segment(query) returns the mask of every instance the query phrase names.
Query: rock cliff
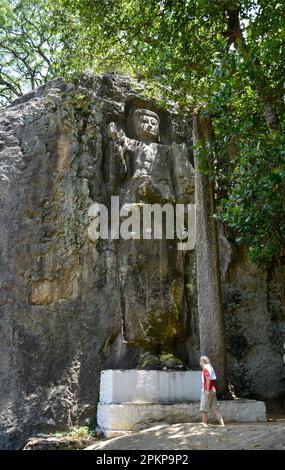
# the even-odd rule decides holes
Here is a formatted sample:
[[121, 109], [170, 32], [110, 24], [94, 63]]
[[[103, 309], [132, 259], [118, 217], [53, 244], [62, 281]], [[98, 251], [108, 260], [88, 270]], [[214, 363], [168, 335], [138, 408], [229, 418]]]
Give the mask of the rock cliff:
[[[56, 430], [94, 419], [101, 368], [136, 368], [141, 350], [173, 352], [189, 367], [196, 368], [199, 354], [195, 251], [179, 252], [173, 242], [140, 241], [140, 250], [131, 239], [125, 245], [116, 240], [90, 241], [88, 209], [95, 202], [109, 204], [110, 196], [115, 193], [129, 203], [130, 194], [136, 195], [136, 203], [194, 202], [193, 164], [191, 146], [191, 122], [171, 110], [160, 109], [153, 100], [143, 97], [139, 89], [133, 87], [127, 78], [109, 74], [101, 77], [86, 76], [71, 85], [59, 78], [18, 100], [1, 112], [0, 121], [0, 384], [0, 448], [15, 448], [33, 433]], [[240, 394], [274, 398], [283, 392], [285, 379], [283, 355], [285, 325], [284, 304], [284, 274], [269, 278], [248, 263], [243, 252], [234, 248], [220, 232], [223, 293], [231, 380]], [[141, 146], [138, 170], [133, 164], [132, 143], [136, 138], [131, 115], [137, 109], [150, 110], [149, 116], [159, 116], [160, 138], [153, 147], [160, 156], [152, 174], [149, 170], [148, 152]], [[158, 351], [165, 333], [170, 340], [169, 351]], [[145, 321], [158, 335], [143, 336]], [[109, 123], [115, 123], [119, 138], [113, 140]], [[127, 151], [120, 164], [116, 154], [122, 155], [122, 138]]]

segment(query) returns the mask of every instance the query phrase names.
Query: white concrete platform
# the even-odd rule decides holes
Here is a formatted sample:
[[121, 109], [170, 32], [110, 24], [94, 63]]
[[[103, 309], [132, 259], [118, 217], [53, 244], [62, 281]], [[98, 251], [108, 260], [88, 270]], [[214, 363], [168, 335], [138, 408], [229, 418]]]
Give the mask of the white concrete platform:
[[[193, 422], [201, 422], [200, 402], [189, 402], [187, 403], [161, 404], [155, 403], [141, 403], [99, 404], [97, 415], [99, 427], [106, 437], [112, 437], [132, 431], [136, 431], [142, 429], [152, 426], [158, 422], [171, 424]], [[224, 418], [225, 423], [241, 422], [251, 422], [266, 421], [266, 410], [264, 402], [251, 400], [234, 400], [232, 401], [219, 401], [219, 408]], [[209, 416], [209, 423], [217, 422]]]
[[[97, 411], [97, 421], [99, 427], [106, 437], [112, 437], [152, 426], [156, 423], [167, 423], [171, 424], [201, 421], [200, 403], [201, 383], [201, 371], [155, 371], [133, 370], [106, 370], [101, 372], [100, 400]], [[233, 400], [231, 401], [219, 401], [219, 408], [226, 422], [251, 422], [266, 421], [266, 410], [264, 402], [252, 400]]]
[[146, 403], [175, 402], [173, 403], [199, 400], [201, 391], [201, 371], [171, 371], [141, 370], [131, 369], [129, 370], [106, 370], [101, 372], [100, 395], [100, 403], [105, 404], [128, 402], [140, 402]]

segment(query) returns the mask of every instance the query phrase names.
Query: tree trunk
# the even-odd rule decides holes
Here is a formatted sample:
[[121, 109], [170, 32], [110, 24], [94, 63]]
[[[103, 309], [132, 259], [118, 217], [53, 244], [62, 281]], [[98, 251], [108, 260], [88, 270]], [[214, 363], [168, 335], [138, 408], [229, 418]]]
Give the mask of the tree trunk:
[[[197, 255], [198, 308], [199, 316], [200, 342], [201, 354], [209, 356], [214, 367], [217, 373], [217, 380], [218, 391], [223, 394], [227, 394], [227, 373], [225, 339], [224, 330], [224, 321], [222, 307], [219, 252], [217, 230], [217, 225], [213, 215], [215, 211], [215, 195], [214, 180], [211, 176], [212, 162], [212, 158], [210, 154], [203, 157], [198, 156], [197, 146], [202, 146], [206, 151], [206, 144], [212, 141], [214, 136], [210, 118], [201, 116], [200, 110], [195, 110], [193, 117], [193, 134], [195, 163], [196, 175], [195, 187], [196, 189], [196, 219], [197, 241], [196, 245]], [[206, 168], [206, 174], [199, 172], [198, 168], [201, 161], [204, 171]]]
[[278, 118], [274, 109], [274, 104], [272, 98], [272, 91], [269, 86], [264, 75], [262, 66], [259, 59], [251, 52], [247, 44], [242, 31], [239, 18], [240, 14], [238, 9], [234, 7], [231, 8], [227, 1], [224, 12], [227, 18], [228, 28], [227, 33], [223, 33], [228, 37], [228, 45], [234, 44], [236, 48], [244, 59], [250, 63], [254, 72], [254, 78], [253, 82], [256, 90], [263, 104], [263, 116], [267, 125], [269, 132], [272, 133], [276, 131], [278, 124]]

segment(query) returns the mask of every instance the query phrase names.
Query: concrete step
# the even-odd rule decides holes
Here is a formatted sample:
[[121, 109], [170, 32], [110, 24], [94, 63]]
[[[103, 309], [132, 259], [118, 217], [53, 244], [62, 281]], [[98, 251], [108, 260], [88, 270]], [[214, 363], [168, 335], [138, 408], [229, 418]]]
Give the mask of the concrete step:
[[[182, 423], [201, 422], [200, 402], [174, 403], [170, 404], [160, 403], [137, 403], [105, 404], [99, 403], [97, 413], [98, 424], [102, 432], [108, 437], [113, 437], [122, 433], [143, 429], [154, 425], [154, 423], [162, 422], [171, 424]], [[241, 422], [251, 422], [266, 421], [266, 410], [264, 402], [252, 400], [235, 400], [231, 401], [219, 401], [218, 406], [219, 410], [223, 416], [225, 423]], [[215, 422], [210, 416], [209, 422]]]

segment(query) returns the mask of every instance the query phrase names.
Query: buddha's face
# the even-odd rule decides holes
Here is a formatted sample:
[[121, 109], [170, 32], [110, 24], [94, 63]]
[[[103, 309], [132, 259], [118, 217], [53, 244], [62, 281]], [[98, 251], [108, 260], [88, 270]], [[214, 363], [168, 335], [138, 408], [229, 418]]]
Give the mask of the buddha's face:
[[135, 128], [136, 134], [139, 139], [157, 142], [159, 139], [159, 125], [158, 116], [156, 119], [155, 115], [151, 115], [146, 113], [144, 113], [142, 109], [141, 112], [135, 114], [134, 119]]

